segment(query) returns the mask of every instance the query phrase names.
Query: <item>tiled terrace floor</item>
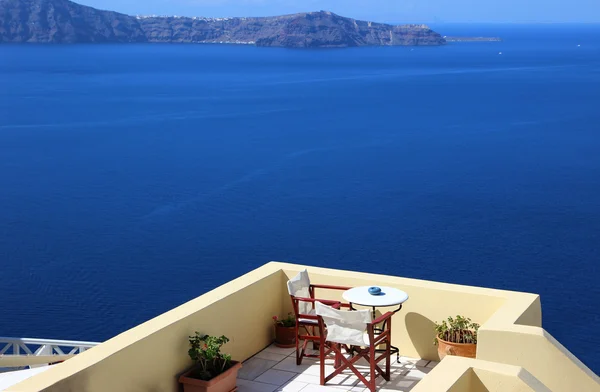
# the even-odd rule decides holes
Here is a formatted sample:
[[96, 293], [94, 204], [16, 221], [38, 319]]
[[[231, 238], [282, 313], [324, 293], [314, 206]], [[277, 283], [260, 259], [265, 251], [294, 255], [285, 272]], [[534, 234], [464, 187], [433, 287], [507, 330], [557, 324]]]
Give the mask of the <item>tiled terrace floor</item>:
[[[286, 349], [270, 346], [245, 362], [238, 376], [238, 392], [274, 392], [278, 391], [293, 392], [339, 392], [343, 391], [362, 392], [368, 392], [368, 390], [349, 369], [323, 386], [319, 384], [319, 363], [317, 359], [305, 358], [300, 366], [296, 366], [295, 355], [295, 349]], [[400, 357], [400, 363], [396, 363], [393, 356], [391, 381], [387, 382], [379, 376], [378, 381], [378, 392], [408, 392], [438, 363], [433, 361], [412, 359], [404, 357]], [[359, 362], [358, 368], [364, 368], [368, 373], [367, 362]], [[333, 369], [332, 365], [326, 363], [326, 372], [330, 373]], [[386, 362], [381, 362], [382, 366]]]

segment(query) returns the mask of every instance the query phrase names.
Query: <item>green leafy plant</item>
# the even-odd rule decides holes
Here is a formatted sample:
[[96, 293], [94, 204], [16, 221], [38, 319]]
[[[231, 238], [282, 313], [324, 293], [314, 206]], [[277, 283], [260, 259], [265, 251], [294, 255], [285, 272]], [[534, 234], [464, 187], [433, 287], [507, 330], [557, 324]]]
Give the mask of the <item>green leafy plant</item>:
[[[453, 343], [470, 343], [477, 344], [477, 335], [480, 325], [472, 322], [470, 318], [466, 318], [457, 314], [456, 318], [449, 317], [440, 323], [435, 323], [436, 336], [445, 341]], [[437, 345], [437, 339], [433, 342]]]
[[222, 353], [220, 348], [230, 340], [225, 336], [215, 337], [217, 336], [202, 335], [196, 331], [194, 336], [189, 337], [190, 348], [188, 351], [190, 358], [199, 365], [199, 369], [194, 373], [194, 377], [203, 380], [207, 381], [215, 377], [224, 372], [231, 367], [231, 355]]
[[291, 313], [288, 313], [287, 317], [279, 320], [278, 316], [273, 316], [273, 318], [275, 325], [286, 327], [294, 327], [296, 324], [296, 322], [294, 314], [290, 312]]

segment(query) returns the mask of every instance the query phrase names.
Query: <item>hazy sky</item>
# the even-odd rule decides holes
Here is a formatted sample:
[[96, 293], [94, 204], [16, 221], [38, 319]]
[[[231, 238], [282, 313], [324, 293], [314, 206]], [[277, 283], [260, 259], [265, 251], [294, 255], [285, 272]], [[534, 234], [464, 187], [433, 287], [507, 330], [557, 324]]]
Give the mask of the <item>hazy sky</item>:
[[600, 22], [600, 0], [74, 0], [80, 3], [103, 9], [108, 9], [130, 14], [147, 14], [201, 16], [259, 16], [274, 15], [307, 11], [328, 10], [345, 16], [376, 21], [399, 22]]

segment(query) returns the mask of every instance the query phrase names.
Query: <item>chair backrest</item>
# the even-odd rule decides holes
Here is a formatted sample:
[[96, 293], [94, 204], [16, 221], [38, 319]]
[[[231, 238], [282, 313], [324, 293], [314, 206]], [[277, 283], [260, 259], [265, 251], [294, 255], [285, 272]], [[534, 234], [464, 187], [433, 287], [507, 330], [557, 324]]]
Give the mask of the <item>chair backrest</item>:
[[[310, 298], [310, 280], [306, 269], [297, 274], [296, 276], [289, 280], [288, 279], [287, 285], [289, 294], [294, 297], [306, 298]], [[313, 307], [311, 303], [299, 301], [298, 306], [298, 310], [300, 314], [309, 314]]]
[[371, 311], [367, 310], [349, 311], [338, 310], [318, 302], [315, 303], [316, 314], [322, 318], [327, 328], [327, 341], [344, 344], [360, 346], [368, 345], [368, 338], [366, 342], [364, 335], [367, 329], [367, 324], [372, 322]]

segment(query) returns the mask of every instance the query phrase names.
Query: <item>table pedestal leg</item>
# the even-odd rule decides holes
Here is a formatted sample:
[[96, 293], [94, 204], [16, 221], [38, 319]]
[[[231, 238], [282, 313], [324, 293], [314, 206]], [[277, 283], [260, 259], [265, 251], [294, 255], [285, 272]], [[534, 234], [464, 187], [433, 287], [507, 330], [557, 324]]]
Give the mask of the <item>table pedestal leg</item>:
[[[391, 345], [390, 348], [390, 356], [394, 354], [396, 354], [397, 359], [397, 363], [401, 363], [400, 362], [399, 348], [395, 346]], [[373, 306], [372, 309], [373, 315], [373, 319], [376, 319], [376, 307]], [[402, 307], [401, 303], [398, 309], [394, 310], [393, 313], [396, 313], [400, 311]], [[375, 333], [379, 332], [380, 333], [384, 332], [381, 329], [375, 328]], [[384, 349], [377, 349], [376, 352], [386, 352], [386, 350]]]

